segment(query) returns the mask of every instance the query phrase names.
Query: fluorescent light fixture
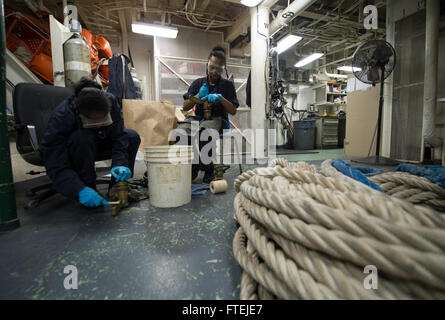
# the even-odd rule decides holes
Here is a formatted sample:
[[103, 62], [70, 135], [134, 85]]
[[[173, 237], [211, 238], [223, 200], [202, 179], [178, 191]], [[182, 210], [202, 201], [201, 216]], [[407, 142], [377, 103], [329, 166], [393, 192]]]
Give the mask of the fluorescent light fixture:
[[278, 54], [280, 54], [288, 49], [297, 43], [302, 40], [302, 37], [294, 35], [290, 35], [290, 34], [278, 41], [276, 49], [275, 49]]
[[343, 78], [345, 79], [349, 77], [347, 75], [335, 74], [328, 73], [326, 74], [330, 77], [339, 78]]
[[354, 71], [352, 66], [340, 66], [342, 67], [338, 67], [337, 70], [348, 72], [358, 71], [362, 71], [362, 69], [357, 67], [354, 68]]
[[323, 53], [315, 53], [303, 59], [295, 64], [295, 67], [301, 67], [306, 65], [318, 59], [324, 55]]
[[264, 1], [262, 0], [241, 0], [241, 4], [242, 4], [248, 7], [255, 7], [260, 4], [260, 3]]
[[132, 32], [146, 35], [150, 35], [159, 37], [172, 38], [176, 38], [178, 33], [178, 29], [174, 27], [171, 27], [159, 25], [140, 22], [136, 22], [132, 23]]

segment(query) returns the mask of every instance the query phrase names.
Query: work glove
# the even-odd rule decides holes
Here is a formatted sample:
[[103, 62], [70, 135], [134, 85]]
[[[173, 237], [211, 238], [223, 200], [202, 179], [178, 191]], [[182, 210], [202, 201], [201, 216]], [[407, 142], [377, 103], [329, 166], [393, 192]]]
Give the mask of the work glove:
[[200, 100], [206, 101], [207, 100], [211, 103], [220, 102], [222, 99], [222, 95], [220, 94], [210, 94]]
[[111, 174], [115, 177], [116, 181], [117, 182], [122, 181], [126, 181], [130, 178], [132, 174], [130, 169], [126, 167], [120, 166], [116, 167], [113, 167], [111, 170]]
[[209, 94], [209, 91], [206, 83], [204, 83], [201, 87], [198, 93], [197, 98], [202, 100], [202, 98], [203, 98]]
[[91, 207], [93, 208], [98, 207], [101, 205], [105, 205], [109, 206], [110, 204], [104, 199], [94, 190], [88, 187], [86, 187], [80, 191], [78, 195], [79, 197], [79, 202], [83, 205], [87, 207]]

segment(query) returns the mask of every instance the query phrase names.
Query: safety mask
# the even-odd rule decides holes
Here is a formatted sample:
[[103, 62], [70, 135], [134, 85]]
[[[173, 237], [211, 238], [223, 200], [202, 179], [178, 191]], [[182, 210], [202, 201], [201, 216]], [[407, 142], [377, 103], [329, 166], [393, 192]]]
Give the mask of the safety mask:
[[88, 129], [100, 129], [100, 128], [109, 126], [113, 124], [113, 121], [109, 112], [108, 114], [104, 117], [100, 119], [94, 120], [87, 117], [81, 114], [79, 116], [81, 120], [83, 128]]
[[221, 76], [223, 72], [224, 68], [225, 67], [212, 63], [210, 60], [208, 63], [207, 69], [208, 67], [208, 73], [215, 73], [219, 76]]

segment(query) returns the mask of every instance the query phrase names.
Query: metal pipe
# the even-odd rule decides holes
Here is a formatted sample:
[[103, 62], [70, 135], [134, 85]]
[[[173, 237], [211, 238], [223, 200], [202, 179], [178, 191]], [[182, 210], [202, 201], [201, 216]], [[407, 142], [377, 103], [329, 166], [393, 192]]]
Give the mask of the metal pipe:
[[63, 13], [64, 23], [65, 27], [70, 28], [69, 24], [69, 20], [67, 18], [69, 12], [68, 11], [68, 7], [67, 0], [63, 0], [62, 2], [63, 8]]
[[347, 75], [344, 75], [332, 73], [328, 73], [326, 67], [327, 66], [326, 61], [326, 57], [324, 57], [323, 60], [325, 64], [324, 65], [320, 67], [322, 74], [328, 77], [341, 78], [347, 78]]
[[33, 4], [30, 0], [24, 0], [25, 3], [28, 7], [30, 9], [36, 14], [38, 10], [39, 9], [35, 6], [34, 2]]
[[[204, 63], [206, 64], [208, 61], [204, 59], [190, 58], [183, 57], [167, 56], [160, 55], [157, 57], [164, 59], [164, 60], [183, 61], [193, 62]], [[233, 64], [228, 63], [227, 66], [230, 67], [234, 67], [250, 69], [251, 68], [249, 65]]]
[[43, 3], [43, 0], [39, 0], [39, 4], [38, 4], [41, 11], [45, 11], [49, 13], [51, 13], [51, 9], [50, 11]]
[[0, 63], [0, 203], [1, 207], [0, 214], [0, 230], [10, 229], [18, 227], [20, 224], [17, 214], [11, 162], [8, 130], [6, 104], [6, 59], [6, 40], [5, 29], [4, 8], [4, 4], [3, 0], [0, 0], [0, 58], [1, 56]]
[[353, 54], [352, 56], [338, 60], [325, 64], [321, 66], [319, 66], [319, 69], [322, 69], [326, 67], [331, 65], [338, 64], [338, 63], [348, 61], [353, 59]]
[[[266, 140], [265, 129], [267, 129], [266, 116], [266, 111], [268, 99], [268, 73], [269, 31], [267, 26], [269, 25], [269, 11], [267, 7], [261, 6], [250, 8], [251, 18], [251, 92], [253, 92], [251, 99], [251, 119], [252, 137], [253, 146], [251, 145], [253, 159], [264, 158], [266, 147]], [[256, 140], [254, 136], [256, 132], [260, 133]], [[262, 135], [260, 130], [264, 130]]]
[[236, 93], [237, 93], [246, 85], [248, 80], [244, 81], [238, 88], [237, 90], [236, 88]]
[[[382, 137], [381, 145], [382, 149], [382, 156], [389, 158], [391, 157], [391, 147], [392, 125], [392, 117], [393, 95], [393, 83], [394, 72], [385, 80], [384, 89], [384, 101], [383, 114]], [[388, 0], [386, 10], [386, 40], [395, 48], [395, 34], [394, 11], [394, 0]]]
[[249, 42], [248, 44], [240, 48], [235, 48], [230, 50], [230, 56], [233, 57], [250, 57], [251, 55], [251, 43]]
[[[331, 55], [339, 52], [348, 50], [359, 46], [363, 44], [363, 42], [357, 42], [357, 43], [347, 46], [343, 48], [342, 48], [332, 51], [327, 52], [326, 55]], [[365, 38], [361, 38], [358, 40], [363, 40], [371, 36], [371, 35]]]
[[277, 18], [273, 20], [270, 26], [269, 30], [270, 36], [272, 36], [284, 27], [305, 10], [311, 5], [317, 1], [315, 0], [294, 0], [287, 8], [279, 12]]
[[440, 14], [440, 0], [426, 0], [426, 31], [425, 54], [425, 65], [424, 88], [423, 115], [423, 123], [422, 134], [423, 136], [422, 161], [424, 157], [424, 147], [439, 147], [442, 143], [441, 139], [434, 134], [435, 128], [435, 115], [437, 100], [437, 87], [438, 65], [439, 24]]
[[185, 84], [189, 87], [190, 87], [190, 84], [179, 74], [174, 70], [166, 63], [159, 57], [158, 58], [159, 62], [170, 71], [174, 74]]

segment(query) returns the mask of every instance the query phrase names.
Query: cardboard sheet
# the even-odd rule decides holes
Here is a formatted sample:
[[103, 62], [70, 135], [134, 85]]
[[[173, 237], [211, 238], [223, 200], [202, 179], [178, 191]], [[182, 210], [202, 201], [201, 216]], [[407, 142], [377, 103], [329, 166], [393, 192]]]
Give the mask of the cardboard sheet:
[[380, 84], [365, 90], [358, 90], [348, 93], [347, 115], [345, 144], [344, 146], [346, 158], [357, 158], [368, 157], [369, 150], [371, 150], [369, 156], [375, 155], [376, 151], [376, 131], [378, 116], [378, 111], [380, 91]]
[[138, 132], [141, 138], [141, 142], [140, 151], [144, 152], [144, 147], [153, 146], [169, 145], [169, 135], [177, 126], [177, 112], [181, 113], [174, 105], [168, 102], [164, 102], [137, 100], [133, 100], [123, 99], [123, 115], [126, 128], [132, 129]]

